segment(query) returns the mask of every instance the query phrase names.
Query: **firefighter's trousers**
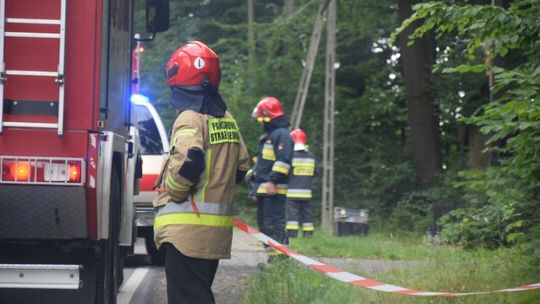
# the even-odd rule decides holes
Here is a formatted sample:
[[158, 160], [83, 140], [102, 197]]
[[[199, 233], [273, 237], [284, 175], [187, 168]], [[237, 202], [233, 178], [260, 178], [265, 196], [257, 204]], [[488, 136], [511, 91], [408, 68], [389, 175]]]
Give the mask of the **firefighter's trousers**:
[[257, 212], [257, 221], [260, 231], [266, 235], [283, 244], [288, 244], [285, 229], [285, 205], [286, 197], [283, 195], [274, 195], [272, 196], [257, 196], [258, 207]]
[[313, 219], [313, 210], [311, 202], [308, 200], [303, 200], [287, 199], [286, 204], [287, 217], [286, 228], [288, 237], [296, 237], [301, 226], [304, 236], [308, 236], [312, 234], [314, 230]]
[[166, 252], [165, 259], [165, 269], [166, 275], [168, 304], [212, 304], [216, 302], [211, 288], [218, 266], [219, 260], [210, 260], [187, 257], [179, 251], [170, 243], [164, 243]]

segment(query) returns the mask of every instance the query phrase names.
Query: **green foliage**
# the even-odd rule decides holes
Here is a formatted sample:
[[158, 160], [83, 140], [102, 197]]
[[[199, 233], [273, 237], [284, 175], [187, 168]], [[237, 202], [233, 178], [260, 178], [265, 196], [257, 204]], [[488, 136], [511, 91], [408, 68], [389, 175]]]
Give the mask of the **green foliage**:
[[[431, 247], [411, 238], [395, 237], [379, 234], [372, 237], [362, 238], [355, 237], [333, 238], [323, 234], [316, 233], [314, 239], [299, 239], [294, 247], [304, 254], [309, 251], [311, 255], [334, 253], [338, 256], [349, 258], [341, 260], [335, 260], [327, 263], [358, 275], [383, 282], [418, 290], [435, 291], [453, 291], [458, 292], [494, 290], [533, 283], [538, 277], [538, 266], [532, 257], [523, 257], [517, 250], [501, 249], [490, 251], [481, 249], [467, 250], [449, 246], [441, 246]], [[534, 303], [540, 295], [540, 291], [532, 291], [502, 294], [491, 294], [463, 297], [419, 297], [386, 293], [353, 286], [327, 277], [292, 260], [287, 260], [277, 264], [249, 279], [242, 303], [437, 303]], [[395, 259], [406, 259], [409, 261], [399, 261]], [[361, 259], [350, 259], [356, 257]]]
[[390, 219], [393, 227], [408, 231], [424, 232], [428, 230], [434, 230], [436, 225], [434, 221], [439, 209], [446, 211], [462, 204], [461, 192], [456, 190], [452, 185], [453, 181], [453, 177], [450, 173], [442, 176], [437, 183], [430, 188], [424, 190], [420, 190], [407, 193], [401, 197], [393, 211]]
[[[470, 246], [478, 245], [491, 247], [514, 244], [532, 244], [531, 251], [538, 247], [540, 235], [538, 229], [540, 214], [537, 207], [540, 202], [540, 130], [538, 123], [540, 116], [540, 102], [538, 98], [540, 91], [540, 29], [538, 25], [540, 2], [532, 0], [511, 2], [508, 8], [486, 5], [448, 5], [442, 2], [423, 3], [416, 6], [414, 15], [403, 23], [398, 32], [414, 21], [423, 19], [424, 23], [410, 36], [411, 40], [420, 37], [428, 31], [434, 31], [438, 37], [456, 37], [457, 43], [464, 46], [466, 63], [453, 68], [444, 68], [443, 73], [478, 73], [493, 68], [496, 82], [493, 88], [494, 100], [477, 109], [465, 122], [479, 126], [481, 131], [490, 137], [488, 150], [498, 157], [498, 165], [483, 171], [466, 171], [461, 173], [462, 181], [457, 184], [467, 192], [468, 207], [454, 212], [442, 219], [441, 223], [445, 225], [444, 235], [450, 240]], [[484, 60], [478, 64], [478, 57]]]

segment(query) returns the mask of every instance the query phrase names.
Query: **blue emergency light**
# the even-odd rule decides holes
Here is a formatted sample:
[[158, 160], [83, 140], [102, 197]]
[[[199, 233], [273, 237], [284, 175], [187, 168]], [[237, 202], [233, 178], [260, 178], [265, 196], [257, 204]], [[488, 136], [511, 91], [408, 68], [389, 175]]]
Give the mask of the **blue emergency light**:
[[145, 106], [150, 104], [149, 98], [141, 94], [132, 94], [130, 99], [132, 104], [138, 105]]

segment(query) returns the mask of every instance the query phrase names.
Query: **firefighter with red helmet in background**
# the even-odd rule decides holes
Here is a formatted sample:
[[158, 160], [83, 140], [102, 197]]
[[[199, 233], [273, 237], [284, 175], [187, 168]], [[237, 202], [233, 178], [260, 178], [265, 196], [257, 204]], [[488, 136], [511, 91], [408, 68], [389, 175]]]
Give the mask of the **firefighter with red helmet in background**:
[[295, 129], [290, 134], [294, 144], [294, 152], [292, 162], [292, 167], [289, 178], [286, 207], [287, 211], [287, 218], [286, 229], [289, 238], [297, 237], [300, 226], [304, 236], [311, 236], [314, 230], [313, 219], [313, 212], [311, 203], [312, 195], [312, 185], [314, 177], [318, 174], [316, 156], [307, 149], [307, 137], [304, 131], [300, 129]]
[[[258, 149], [257, 162], [255, 166], [254, 181], [254, 193], [257, 198], [258, 207], [257, 212], [257, 221], [260, 231], [269, 236], [280, 243], [287, 244], [288, 240], [285, 229], [285, 207], [288, 177], [291, 165], [293, 150], [293, 143], [288, 132], [289, 121], [284, 112], [280, 101], [274, 97], [264, 97], [257, 105], [253, 111], [252, 116], [258, 120], [263, 126], [265, 133], [260, 139]], [[269, 262], [271, 262], [279, 253], [267, 247], [269, 254]]]
[[176, 109], [178, 115], [172, 128], [169, 156], [156, 183], [159, 194], [153, 202], [156, 212], [154, 228], [156, 245], [165, 251], [165, 266], [167, 285], [168, 303], [215, 303], [211, 287], [220, 259], [230, 258], [232, 238], [232, 206], [235, 184], [243, 180], [245, 174], [249, 168], [249, 156], [234, 118], [227, 110], [227, 106], [218, 91], [220, 79], [220, 68], [218, 56], [206, 45], [197, 41], [192, 41], [174, 51], [166, 67], [167, 83], [172, 91], [172, 104]]

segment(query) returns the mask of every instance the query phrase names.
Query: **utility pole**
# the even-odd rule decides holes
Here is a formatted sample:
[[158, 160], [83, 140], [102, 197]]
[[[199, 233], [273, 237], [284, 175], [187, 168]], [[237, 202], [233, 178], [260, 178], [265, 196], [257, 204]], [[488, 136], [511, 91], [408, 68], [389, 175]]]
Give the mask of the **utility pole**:
[[323, 158], [323, 173], [322, 196], [322, 227], [325, 232], [333, 232], [334, 186], [334, 140], [335, 126], [334, 122], [335, 104], [335, 44], [336, 22], [336, 0], [334, 0], [329, 3], [328, 17], [326, 55], [325, 82], [325, 98], [324, 121]]
[[319, 8], [316, 18], [311, 38], [306, 61], [297, 92], [291, 116], [291, 125], [293, 129], [299, 128], [305, 103], [313, 70], [314, 64], [320, 41], [325, 14], [328, 6], [331, 0], [323, 0]]
[[299, 128], [308, 92], [310, 82], [321, 36], [325, 15], [328, 14], [327, 42], [326, 48], [325, 83], [323, 155], [322, 208], [322, 229], [332, 234], [333, 230], [334, 186], [333, 188], [334, 176], [334, 138], [335, 88], [335, 43], [336, 21], [336, 0], [322, 0], [316, 18], [307, 55], [306, 64], [303, 71], [294, 104], [291, 116], [291, 125], [293, 129]]
[[[253, 77], [255, 49], [255, 45], [254, 22], [254, 0], [248, 0], [248, 64], [249, 74], [248, 72], [249, 77]], [[252, 82], [247, 82], [250, 83]]]

